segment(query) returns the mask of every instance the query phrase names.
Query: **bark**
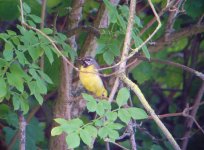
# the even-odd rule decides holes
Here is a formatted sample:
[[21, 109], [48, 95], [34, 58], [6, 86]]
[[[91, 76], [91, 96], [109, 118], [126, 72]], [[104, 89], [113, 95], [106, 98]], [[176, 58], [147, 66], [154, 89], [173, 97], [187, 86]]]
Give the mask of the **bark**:
[[[73, 98], [71, 93], [72, 89], [72, 80], [73, 68], [67, 64], [65, 60], [63, 59], [62, 59], [60, 75], [60, 85], [58, 93], [58, 98], [55, 106], [54, 113], [54, 118], [61, 118], [68, 119], [68, 120], [72, 118], [72, 106]], [[72, 4], [72, 9], [69, 15], [68, 24], [68, 29], [70, 29], [74, 28], [79, 25], [78, 24], [81, 18], [82, 6], [84, 2], [84, 0], [74, 0]], [[66, 137], [65, 133], [63, 134], [59, 135], [61, 136], [52, 137], [50, 145], [50, 149], [53, 150], [57, 149], [58, 150], [65, 150], [68, 148], [66, 142]], [[74, 48], [75, 52], [77, 49], [77, 45], [75, 40], [75, 36], [73, 36], [69, 38], [69, 43], [73, 50]], [[53, 123], [53, 128], [55, 125], [55, 123]]]
[[[72, 106], [70, 102], [68, 101], [71, 101], [70, 90], [71, 85], [69, 79], [70, 78], [69, 73], [68, 64], [63, 60], [62, 59], [61, 67], [61, 71], [60, 78], [61, 76], [60, 86], [58, 92], [58, 96], [54, 110], [54, 118], [58, 118], [71, 119], [71, 108]], [[65, 134], [61, 134], [60, 136], [55, 136], [51, 138], [50, 149], [51, 150], [65, 150], [67, 149], [67, 145], [65, 140], [66, 136]], [[53, 127], [56, 126], [55, 122], [54, 124], [53, 122]]]
[[[80, 57], [86, 56], [90, 56], [94, 57], [95, 55], [96, 50], [97, 46], [96, 37], [92, 32], [90, 35], [89, 33], [86, 39], [82, 48], [82, 54], [81, 52]], [[99, 28], [107, 28], [109, 24], [108, 12], [105, 7], [105, 5], [103, 2], [100, 6], [100, 7], [98, 11], [97, 16], [94, 22], [94, 28], [98, 29]], [[110, 0], [111, 3], [115, 5], [117, 5], [119, 2], [119, 0]]]

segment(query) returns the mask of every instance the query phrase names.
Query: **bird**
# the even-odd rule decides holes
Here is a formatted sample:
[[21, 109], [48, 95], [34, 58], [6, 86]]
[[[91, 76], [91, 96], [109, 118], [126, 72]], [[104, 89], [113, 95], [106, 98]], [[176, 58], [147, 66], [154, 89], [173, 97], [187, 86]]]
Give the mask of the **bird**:
[[108, 93], [99, 74], [99, 73], [98, 69], [100, 68], [98, 64], [95, 59], [90, 56], [86, 56], [88, 57], [80, 58], [78, 59], [80, 63], [79, 72], [79, 78], [81, 83], [85, 89], [93, 94], [97, 97], [102, 98], [107, 98], [108, 94]]

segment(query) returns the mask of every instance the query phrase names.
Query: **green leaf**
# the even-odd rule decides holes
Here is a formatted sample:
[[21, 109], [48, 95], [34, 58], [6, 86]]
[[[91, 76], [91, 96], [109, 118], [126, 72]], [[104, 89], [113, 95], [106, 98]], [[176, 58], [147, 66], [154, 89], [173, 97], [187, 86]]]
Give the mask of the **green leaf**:
[[15, 75], [16, 76], [22, 77], [26, 77], [27, 74], [25, 72], [19, 64], [12, 64], [9, 69], [10, 69], [11, 73]]
[[151, 57], [148, 49], [146, 45], [145, 44], [142, 48], [143, 52], [144, 53], [146, 58], [150, 60], [150, 56]]
[[106, 100], [100, 100], [100, 103], [102, 103], [104, 108], [104, 109], [109, 110], [111, 110], [111, 103]]
[[86, 126], [85, 128], [93, 138], [96, 138], [97, 136], [97, 128], [91, 125]]
[[51, 131], [51, 135], [54, 136], [62, 134], [63, 131], [61, 127], [59, 125], [58, 127], [54, 127]]
[[30, 13], [29, 17], [36, 23], [41, 23], [41, 18], [35, 15], [31, 15]]
[[17, 35], [16, 32], [15, 32], [11, 30], [6, 30], [8, 34], [8, 35], [13, 36]]
[[98, 45], [96, 52], [96, 54], [100, 54], [104, 53], [106, 45], [107, 44], [101, 43], [99, 43], [100, 41], [98, 39]]
[[119, 135], [118, 131], [114, 130], [110, 130], [109, 128], [109, 134], [108, 134], [110, 139], [113, 141], [115, 141], [118, 137], [119, 139]]
[[126, 22], [121, 15], [117, 15], [118, 22], [119, 22], [121, 26], [124, 33], [125, 33], [126, 29]]
[[45, 54], [47, 57], [50, 63], [52, 64], [54, 60], [52, 49], [48, 46], [41, 47], [44, 49]]
[[31, 20], [27, 20], [28, 24], [29, 25], [35, 28], [36, 28], [36, 24]]
[[12, 99], [13, 104], [14, 108], [14, 110], [19, 110], [20, 106], [20, 97], [19, 96], [15, 94]]
[[19, 36], [13, 36], [15, 37], [11, 37], [12, 42], [17, 46], [20, 45], [20, 41], [18, 37]]
[[105, 113], [105, 109], [103, 103], [99, 101], [98, 105], [97, 103], [96, 113], [100, 116], [101, 116]]
[[29, 105], [27, 99], [23, 99], [23, 97], [21, 97], [20, 101], [21, 109], [23, 112], [23, 114], [26, 114], [29, 110]]
[[87, 109], [91, 112], [95, 112], [97, 108], [97, 104], [96, 101], [90, 101], [85, 105], [87, 105]]
[[[4, 59], [0, 58], [0, 69], [7, 66], [8, 62]], [[1, 71], [0, 75], [0, 77], [2, 73]]]
[[121, 88], [118, 93], [116, 98], [116, 102], [118, 105], [120, 107], [125, 104], [126, 104], [130, 96], [130, 93], [128, 89], [124, 87], [125, 88]]
[[37, 88], [41, 89], [39, 91], [40, 94], [46, 94], [47, 92], [47, 88], [44, 81], [42, 80], [36, 80], [37, 86]]
[[70, 120], [69, 122], [78, 127], [82, 126], [83, 125], [83, 121], [81, 119], [77, 118]]
[[131, 118], [131, 116], [127, 110], [126, 108], [121, 108], [123, 109], [119, 109], [118, 114], [118, 118], [119, 116], [120, 120], [127, 124], [128, 124]]
[[0, 119], [6, 118], [7, 116], [11, 111], [10, 109], [12, 109], [6, 104], [0, 104]]
[[[134, 32], [132, 32], [132, 36], [134, 40], [135, 44], [135, 47], [139, 47], [143, 42], [141, 38], [140, 40], [140, 36], [139, 38]], [[148, 50], [146, 45], [144, 45], [143, 47], [142, 45], [142, 50], [146, 57], [146, 58], [150, 59], [150, 54]]]
[[117, 118], [117, 113], [115, 112], [110, 111], [106, 113], [106, 116], [109, 121], [115, 121]]
[[66, 35], [65, 35], [61, 33], [57, 33], [57, 37], [59, 37], [60, 41], [66, 42], [64, 41], [67, 39]]
[[8, 61], [11, 61], [13, 58], [13, 51], [14, 53], [13, 49], [14, 47], [11, 42], [6, 42], [5, 44], [5, 48], [3, 52], [3, 54], [4, 58]]
[[48, 83], [53, 84], [53, 83], [50, 77], [42, 71], [41, 70], [37, 70], [37, 71], [44, 80]]
[[7, 40], [10, 36], [8, 34], [4, 33], [0, 33], [0, 38], [5, 41], [7, 41]]
[[23, 52], [18, 51], [14, 52], [16, 53], [18, 60], [21, 65], [24, 65], [28, 63], [28, 62]]
[[128, 111], [132, 118], [137, 120], [146, 119], [148, 116], [146, 112], [144, 110], [140, 108], [133, 107], [131, 108], [127, 108], [126, 110]]
[[31, 12], [31, 8], [30, 7], [27, 3], [23, 2], [23, 8], [25, 12], [29, 14]]
[[33, 95], [34, 95], [36, 92], [37, 94], [39, 89], [37, 89], [37, 85], [36, 81], [30, 81], [32, 82], [28, 82], [28, 86], [30, 91], [30, 94]]
[[135, 23], [139, 26], [137, 27], [143, 28], [143, 26], [139, 17], [137, 16], [135, 16], [134, 19]]
[[109, 131], [107, 127], [103, 127], [99, 129], [98, 133], [99, 137], [103, 139], [107, 137], [109, 133]]
[[120, 56], [120, 52], [121, 42], [122, 39], [118, 38], [116, 39], [111, 40], [111, 43], [113, 44], [108, 45], [108, 52], [115, 56]]
[[1, 77], [0, 78], [0, 88], [1, 86], [0, 93], [0, 98], [2, 98], [6, 96], [7, 92], [7, 88], [5, 80]]
[[8, 82], [10, 85], [16, 87], [16, 88], [18, 91], [23, 92], [24, 90], [23, 79], [21, 77], [14, 73], [6, 73]]
[[128, 18], [129, 16], [129, 7], [126, 5], [119, 5], [119, 10], [122, 12], [120, 13], [123, 17], [124, 15], [124, 18]]
[[17, 127], [16, 126], [18, 127], [18, 122], [19, 124], [17, 113], [14, 113], [14, 111], [11, 112], [11, 110], [7, 115], [5, 119], [9, 126]]
[[35, 69], [29, 69], [29, 72], [32, 77], [37, 80], [41, 79], [40, 78]]
[[113, 63], [114, 59], [114, 55], [111, 55], [113, 54], [107, 51], [104, 53], [103, 52], [103, 57], [105, 61], [108, 65], [111, 65]]
[[30, 47], [29, 46], [28, 51], [34, 62], [35, 61], [41, 56], [42, 56], [43, 52], [43, 49], [40, 47], [39, 46], [35, 47]]
[[68, 121], [62, 118], [57, 118], [53, 120], [55, 121], [61, 125], [63, 124], [67, 124], [68, 122]]
[[102, 125], [103, 127], [104, 122], [101, 118], [100, 120], [96, 120], [95, 122], [95, 126], [101, 127]]
[[42, 31], [43, 32], [48, 35], [53, 33], [53, 30], [49, 28], [43, 28]]
[[110, 20], [112, 23], [116, 23], [117, 22], [117, 18], [118, 12], [115, 6], [112, 4], [107, 0], [103, 0], [108, 10], [108, 13]]
[[90, 101], [96, 101], [93, 96], [90, 95], [85, 93], [82, 93], [82, 97], [87, 101], [89, 102]]
[[122, 124], [116, 123], [110, 123], [106, 126], [111, 129], [119, 130], [124, 126]]
[[42, 105], [43, 101], [43, 97], [38, 93], [34, 93], [34, 95], [39, 104]]
[[80, 130], [80, 136], [83, 142], [90, 147], [91, 147], [92, 143], [92, 139], [91, 134], [90, 135], [88, 131], [84, 129], [85, 130]]
[[66, 142], [68, 146], [69, 149], [78, 147], [80, 144], [80, 139], [78, 134], [76, 133], [71, 133], [69, 134], [68, 134], [66, 138]]

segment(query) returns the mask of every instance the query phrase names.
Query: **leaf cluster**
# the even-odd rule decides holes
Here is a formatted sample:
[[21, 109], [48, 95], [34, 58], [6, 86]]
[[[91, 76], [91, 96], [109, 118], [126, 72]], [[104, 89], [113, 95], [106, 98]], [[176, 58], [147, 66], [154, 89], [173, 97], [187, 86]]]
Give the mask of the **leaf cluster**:
[[52, 136], [59, 135], [63, 133], [64, 131], [67, 135], [66, 140], [69, 147], [70, 148], [75, 148], [79, 146], [81, 141], [90, 147], [92, 147], [94, 141], [97, 136], [104, 140], [108, 138], [110, 140], [114, 142], [117, 138], [118, 139], [120, 135], [119, 131], [123, 128], [124, 128], [124, 124], [128, 124], [129, 123], [131, 119], [138, 120], [144, 119], [148, 117], [146, 113], [143, 109], [135, 107], [125, 108], [121, 107], [128, 103], [127, 102], [130, 96], [129, 90], [127, 88], [123, 88], [119, 90], [119, 91], [116, 98], [116, 103], [119, 107], [116, 109], [112, 109], [112, 107], [110, 103], [106, 100], [100, 99], [96, 99], [92, 96], [85, 93], [83, 93], [83, 98], [86, 100], [87, 104], [87, 108], [89, 112], [95, 112], [99, 117], [86, 124], [81, 120], [82, 119], [76, 118], [71, 120], [67, 120], [60, 118], [55, 119], [55, 121], [60, 125], [58, 126], [53, 128], [51, 132]]

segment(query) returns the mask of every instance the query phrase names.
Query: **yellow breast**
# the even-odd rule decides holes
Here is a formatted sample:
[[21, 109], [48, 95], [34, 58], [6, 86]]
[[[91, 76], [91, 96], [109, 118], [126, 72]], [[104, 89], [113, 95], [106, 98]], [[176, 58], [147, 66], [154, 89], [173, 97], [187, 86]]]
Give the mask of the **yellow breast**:
[[79, 77], [81, 82], [85, 89], [93, 93], [94, 94], [98, 97], [107, 97], [107, 91], [104, 86], [102, 81], [99, 75], [97, 74], [98, 72], [92, 64], [91, 66], [89, 66], [85, 68], [82, 65], [80, 68]]

